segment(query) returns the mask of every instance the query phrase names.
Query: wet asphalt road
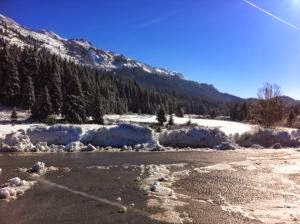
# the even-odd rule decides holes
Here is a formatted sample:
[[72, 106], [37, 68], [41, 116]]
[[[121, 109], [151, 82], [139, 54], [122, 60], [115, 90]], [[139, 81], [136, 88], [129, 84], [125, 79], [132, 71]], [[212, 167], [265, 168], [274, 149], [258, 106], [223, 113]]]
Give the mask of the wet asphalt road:
[[[147, 206], [148, 196], [145, 191], [141, 190], [136, 178], [140, 173], [139, 165], [156, 164], [171, 164], [186, 163], [184, 169], [190, 170], [190, 175], [181, 179], [174, 183], [173, 189], [178, 193], [186, 195], [184, 201], [188, 204], [175, 210], [181, 214], [188, 215], [193, 223], [300, 223], [300, 205], [299, 201], [300, 177], [297, 168], [300, 163], [300, 152], [284, 150], [280, 151], [250, 151], [231, 151], [177, 152], [131, 153], [127, 152], [115, 153], [82, 153], [40, 154], [0, 154], [0, 167], [2, 171], [0, 178], [0, 185], [13, 177], [17, 176], [23, 179], [30, 180], [29, 174], [18, 171], [20, 167], [31, 167], [36, 161], [44, 161], [46, 165], [58, 167], [59, 171], [50, 172], [40, 178], [66, 187], [77, 192], [83, 192], [93, 196], [115, 202], [118, 197], [122, 199], [120, 203], [128, 208], [127, 213], [120, 213], [118, 208], [48, 184], [44, 182], [39, 182], [18, 199], [10, 201], [0, 201], [0, 224], [25, 224], [40, 223], [47, 224], [60, 223], [64, 224], [107, 223], [164, 223], [151, 218], [151, 214], [160, 213], [159, 209]], [[86, 169], [90, 166], [111, 166], [115, 166], [109, 169]], [[66, 172], [65, 167], [71, 168], [71, 172]]]

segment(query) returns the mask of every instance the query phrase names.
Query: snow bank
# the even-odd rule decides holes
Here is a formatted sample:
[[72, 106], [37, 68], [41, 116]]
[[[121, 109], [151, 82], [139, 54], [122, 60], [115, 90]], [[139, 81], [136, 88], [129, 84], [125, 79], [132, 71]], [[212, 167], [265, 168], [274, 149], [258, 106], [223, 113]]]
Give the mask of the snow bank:
[[25, 134], [25, 131], [21, 130], [19, 130], [19, 131], [5, 135], [5, 137], [4, 138], [0, 140], [0, 152], [10, 152], [27, 151], [31, 151], [34, 146], [33, 145], [30, 141], [29, 137]]
[[87, 144], [91, 144], [95, 146], [105, 147], [109, 146], [114, 147], [123, 147], [124, 145], [129, 146], [133, 146], [141, 144], [147, 144], [150, 146], [154, 146], [155, 142], [153, 138], [153, 134], [150, 128], [137, 125], [127, 124], [122, 124], [114, 126], [103, 127], [97, 130], [93, 130], [88, 132], [82, 139], [83, 143]]
[[43, 125], [31, 128], [27, 129], [27, 134], [29, 137], [32, 143], [35, 144], [39, 142], [47, 142], [48, 145], [52, 144], [57, 145], [67, 145], [71, 143], [72, 142], [79, 141], [81, 137], [83, 132], [81, 127], [80, 126], [64, 125], [60, 125], [48, 126]]
[[216, 147], [221, 144], [225, 144], [227, 142], [231, 142], [229, 138], [225, 135], [225, 133], [216, 128], [214, 129], [195, 127], [196, 128], [188, 129], [182, 129], [167, 131], [162, 132], [159, 136], [159, 143], [164, 146], [175, 147], [181, 147], [202, 148], [212, 148]]
[[15, 152], [19, 151], [34, 152], [65, 151], [71, 152], [78, 151], [94, 151], [98, 148], [94, 146], [107, 147], [116, 147], [131, 150], [133, 147], [137, 150], [146, 148], [150, 149], [156, 147], [156, 142], [154, 139], [155, 134], [153, 134], [150, 128], [141, 126], [139, 125], [125, 124], [106, 126], [92, 125], [64, 125], [60, 124], [52, 126], [42, 125], [29, 126], [27, 131], [21, 130], [7, 134], [4, 137], [0, 138], [0, 152]]
[[296, 134], [296, 133], [291, 134], [289, 131], [284, 130], [262, 129], [257, 130], [259, 131], [254, 132], [246, 133], [240, 136], [239, 135], [235, 136], [235, 141], [240, 145], [244, 147], [252, 147], [253, 145], [257, 145], [257, 144], [266, 148], [275, 147], [275, 145], [279, 145], [279, 144], [283, 147], [300, 147], [300, 139]]

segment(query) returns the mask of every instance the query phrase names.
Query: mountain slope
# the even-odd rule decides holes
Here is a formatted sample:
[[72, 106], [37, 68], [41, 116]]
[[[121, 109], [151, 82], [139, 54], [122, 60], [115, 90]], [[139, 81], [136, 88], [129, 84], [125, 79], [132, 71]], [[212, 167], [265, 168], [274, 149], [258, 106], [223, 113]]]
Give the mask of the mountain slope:
[[109, 71], [114, 71], [116, 75], [121, 75], [122, 77], [131, 78], [141, 85], [162, 90], [174, 91], [179, 94], [186, 95], [193, 97], [198, 97], [215, 102], [221, 102], [240, 101], [241, 99], [232, 95], [219, 92], [218, 90], [211, 85], [206, 84], [202, 84], [184, 79], [182, 74], [164, 69], [153, 67], [139, 61], [131, 59], [120, 54], [117, 54], [99, 49], [93, 46], [90, 42], [83, 39], [65, 39], [54, 33], [46, 30], [36, 31], [23, 27], [14, 21], [0, 14], [0, 38], [7, 42], [7, 43], [16, 45], [20, 47], [24, 47], [28, 46], [35, 47], [39, 49], [46, 49], [52, 53], [73, 61], [79, 64], [89, 65], [98, 69]]

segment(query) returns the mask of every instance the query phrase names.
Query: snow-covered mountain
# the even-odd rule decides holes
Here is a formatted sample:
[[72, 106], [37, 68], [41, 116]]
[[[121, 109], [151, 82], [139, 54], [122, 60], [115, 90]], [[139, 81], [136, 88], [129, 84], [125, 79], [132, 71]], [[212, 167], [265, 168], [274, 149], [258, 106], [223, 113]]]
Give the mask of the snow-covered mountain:
[[82, 39], [66, 39], [52, 32], [45, 30], [37, 31], [26, 28], [12, 20], [0, 14], [0, 38], [6, 41], [7, 43], [16, 45], [20, 47], [24, 47], [28, 46], [35, 47], [39, 49], [46, 49], [52, 53], [80, 64], [88, 65], [96, 68], [114, 72], [122, 77], [134, 80], [141, 85], [155, 89], [171, 91], [183, 96], [190, 97], [195, 97], [198, 99], [203, 99], [212, 103], [221, 103], [241, 100], [241, 98], [218, 91], [213, 85], [186, 80], [181, 73], [171, 71], [164, 69], [151, 66], [137, 60], [131, 59], [121, 54], [117, 54], [112, 52], [99, 49], [93, 46], [89, 41]]
[[102, 50], [95, 47], [88, 41], [84, 39], [66, 39], [61, 37], [55, 33], [46, 30], [36, 31], [23, 27], [14, 21], [0, 14], [0, 36], [9, 43], [17, 45], [21, 47], [30, 46], [34, 46], [40, 48], [46, 48], [52, 53], [59, 55], [64, 58], [70, 59], [78, 63], [94, 66], [101, 69], [110, 70], [114, 70], [128, 68], [138, 68], [148, 73], [162, 75], [168, 75], [177, 76], [183, 78], [182, 74], [164, 69], [150, 66], [146, 64], [124, 56], [124, 55]]

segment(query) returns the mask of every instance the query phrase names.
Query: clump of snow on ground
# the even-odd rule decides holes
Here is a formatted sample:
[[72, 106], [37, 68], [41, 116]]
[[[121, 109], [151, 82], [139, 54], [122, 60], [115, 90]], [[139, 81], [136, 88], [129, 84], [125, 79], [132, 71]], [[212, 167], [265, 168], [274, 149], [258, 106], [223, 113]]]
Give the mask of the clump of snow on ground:
[[253, 145], [259, 145], [267, 148], [274, 147], [275, 149], [277, 143], [277, 148], [280, 148], [280, 146], [285, 147], [299, 147], [300, 145], [300, 139], [298, 136], [294, 138], [295, 134], [291, 134], [291, 132], [285, 130], [265, 129], [260, 129], [254, 132], [244, 133], [245, 134], [235, 136], [235, 141], [240, 145], [244, 147], [250, 147]]
[[69, 152], [86, 151], [94, 151], [98, 149], [98, 147], [117, 147], [123, 150], [147, 150], [156, 148], [156, 136], [150, 128], [139, 125], [128, 124], [112, 125], [101, 126], [99, 125], [66, 125], [61, 124], [53, 126], [39, 125], [27, 126], [26, 130], [17, 130], [0, 137], [0, 151], [3, 152], [56, 152], [65, 151]]
[[2, 139], [0, 139], [0, 151], [3, 152], [12, 152], [25, 151], [29, 151], [34, 147], [29, 138], [25, 133], [25, 131], [21, 130], [19, 130], [19, 131], [8, 134]]
[[75, 126], [57, 125], [52, 126], [40, 125], [42, 126], [32, 127], [34, 128], [29, 128], [26, 133], [29, 137], [32, 143], [35, 144], [39, 142], [47, 142], [47, 144], [64, 145], [68, 145], [69, 143], [79, 141], [81, 137], [83, 132], [81, 128], [79, 126]]
[[182, 170], [171, 172], [171, 168], [181, 168], [186, 164], [152, 165], [141, 166], [141, 176], [147, 175], [139, 181], [141, 189], [147, 192], [149, 197], [147, 204], [147, 206], [161, 210], [150, 217], [156, 220], [169, 223], [180, 223], [193, 222], [186, 214], [181, 214], [176, 210], [180, 207], [188, 205], [188, 202], [183, 200], [189, 198], [185, 195], [176, 193], [173, 186], [175, 182], [181, 179], [189, 176], [190, 172], [189, 170]]
[[29, 174], [33, 177], [39, 177], [46, 174], [48, 172], [53, 171], [57, 171], [58, 169], [58, 168], [51, 166], [47, 167], [45, 163], [43, 162], [38, 161], [30, 168], [20, 168], [21, 173], [22, 172], [24, 172], [31, 173]]
[[177, 147], [181, 147], [204, 148], [213, 148], [218, 145], [223, 143], [224, 144], [225, 142], [230, 143], [231, 141], [225, 134], [225, 133], [216, 128], [214, 129], [205, 128], [199, 127], [195, 127], [190, 129], [189, 129], [167, 130], [162, 132], [159, 136], [159, 143], [164, 146]]
[[25, 191], [31, 188], [36, 182], [37, 181], [31, 181], [21, 180], [20, 178], [16, 177], [15, 177], [11, 179], [6, 183], [0, 186], [0, 199], [4, 199], [8, 201], [12, 199], [16, 199], [19, 196], [23, 195]]
[[123, 124], [118, 125], [114, 126], [103, 127], [97, 130], [93, 130], [87, 133], [83, 140], [84, 143], [89, 143], [95, 146], [99, 146], [104, 147], [108, 146], [115, 147], [131, 146], [135, 146], [139, 144], [148, 144], [155, 147], [155, 142], [153, 138], [153, 134], [150, 128], [137, 125]]

